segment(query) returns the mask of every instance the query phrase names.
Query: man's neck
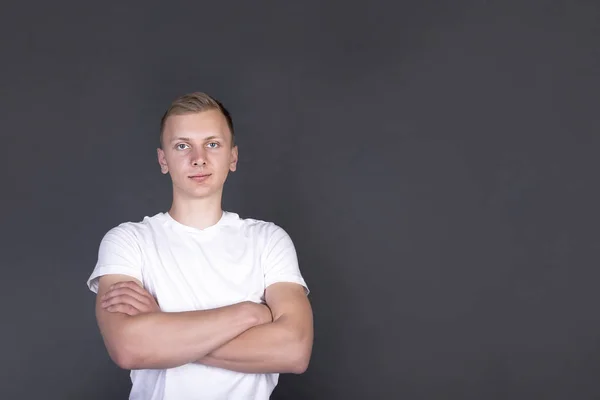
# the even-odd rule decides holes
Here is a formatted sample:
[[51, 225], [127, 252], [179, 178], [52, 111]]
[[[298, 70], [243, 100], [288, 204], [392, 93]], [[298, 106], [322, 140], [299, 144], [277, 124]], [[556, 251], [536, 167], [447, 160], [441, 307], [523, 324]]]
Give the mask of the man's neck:
[[199, 229], [205, 229], [216, 224], [221, 219], [223, 212], [220, 199], [211, 198], [201, 199], [181, 199], [174, 196], [173, 203], [169, 211], [169, 215], [181, 224]]

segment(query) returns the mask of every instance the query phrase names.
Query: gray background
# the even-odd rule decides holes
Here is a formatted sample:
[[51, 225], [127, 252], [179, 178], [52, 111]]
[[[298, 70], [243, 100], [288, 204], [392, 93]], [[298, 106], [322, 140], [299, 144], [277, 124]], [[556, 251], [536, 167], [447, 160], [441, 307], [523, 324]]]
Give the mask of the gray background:
[[340, 2], [162, 2], [118, 3], [65, 1], [4, 4], [0, 16], [0, 114], [2, 141], [1, 251], [2, 257], [0, 399], [125, 399], [129, 390], [129, 375], [112, 364], [102, 344], [93, 313], [94, 297], [84, 283], [94, 267], [100, 240], [108, 229], [123, 221], [135, 221], [169, 208], [171, 192], [169, 179], [161, 175], [155, 159], [160, 115], [177, 95], [196, 90], [207, 91], [224, 102], [234, 116], [240, 148], [240, 167], [226, 185], [224, 208], [246, 216], [270, 220], [284, 227], [294, 239], [315, 312], [315, 342], [311, 366], [303, 376], [283, 375], [272, 399], [600, 399], [599, 243], [598, 132], [600, 5], [597, 1], [486, 1]]

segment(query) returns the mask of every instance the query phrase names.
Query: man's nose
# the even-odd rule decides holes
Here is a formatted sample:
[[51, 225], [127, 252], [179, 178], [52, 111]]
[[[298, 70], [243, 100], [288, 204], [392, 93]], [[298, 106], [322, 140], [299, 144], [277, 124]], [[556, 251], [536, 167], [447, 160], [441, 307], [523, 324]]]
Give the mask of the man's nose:
[[195, 166], [200, 166], [206, 164], [206, 154], [204, 150], [205, 149], [197, 149], [199, 150], [195, 150], [192, 156], [192, 164]]

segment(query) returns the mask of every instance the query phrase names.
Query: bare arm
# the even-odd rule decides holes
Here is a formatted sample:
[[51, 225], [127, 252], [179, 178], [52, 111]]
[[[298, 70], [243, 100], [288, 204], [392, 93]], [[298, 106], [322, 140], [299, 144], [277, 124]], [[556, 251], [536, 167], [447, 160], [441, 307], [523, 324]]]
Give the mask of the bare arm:
[[276, 283], [266, 288], [266, 301], [273, 314], [273, 322], [253, 327], [197, 361], [206, 365], [247, 373], [303, 373], [308, 366], [312, 350], [313, 338], [313, 322], [311, 306], [302, 286], [292, 283]]
[[[226, 343], [250, 328], [271, 321], [271, 312], [263, 305], [246, 302], [210, 310], [170, 313], [157, 311], [134, 315], [128, 315], [122, 311], [111, 312], [102, 305], [102, 296], [109, 291], [112, 285], [125, 281], [132, 281], [132, 277], [121, 275], [107, 275], [100, 278], [96, 306], [96, 315], [100, 330], [109, 354], [115, 363], [125, 369], [158, 369], [171, 368], [193, 362]], [[141, 288], [141, 282], [134, 280]]]

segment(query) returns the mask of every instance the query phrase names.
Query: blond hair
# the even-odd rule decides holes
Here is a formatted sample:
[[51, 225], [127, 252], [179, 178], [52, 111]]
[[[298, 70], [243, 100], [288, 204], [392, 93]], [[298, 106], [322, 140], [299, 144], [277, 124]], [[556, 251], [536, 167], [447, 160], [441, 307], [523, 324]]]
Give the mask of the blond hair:
[[230, 114], [223, 104], [214, 98], [207, 94], [202, 92], [193, 92], [179, 97], [173, 101], [161, 119], [160, 130], [160, 142], [162, 147], [163, 134], [165, 122], [169, 116], [176, 115], [181, 115], [201, 112], [211, 110], [217, 110], [221, 112], [225, 118], [232, 136], [232, 146], [235, 146], [235, 138], [232, 118]]

